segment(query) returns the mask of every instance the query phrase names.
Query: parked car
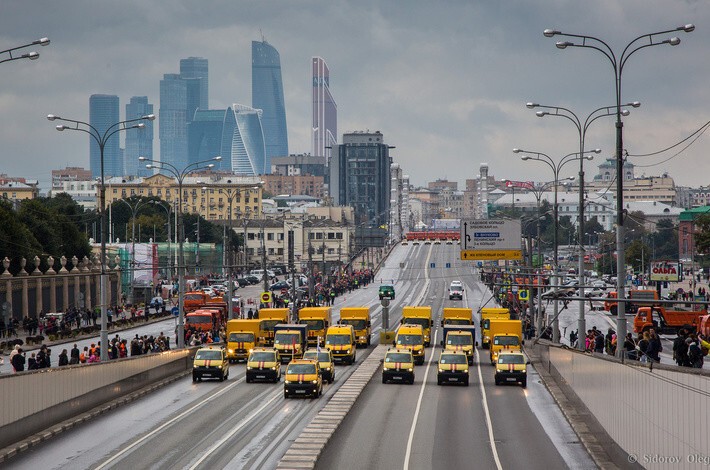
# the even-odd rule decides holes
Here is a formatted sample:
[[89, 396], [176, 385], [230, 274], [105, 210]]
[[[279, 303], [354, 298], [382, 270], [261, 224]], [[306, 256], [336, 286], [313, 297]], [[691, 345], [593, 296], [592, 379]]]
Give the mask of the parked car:
[[275, 290], [290, 289], [290, 283], [287, 281], [279, 281], [270, 285], [270, 290], [273, 291]]
[[244, 277], [251, 285], [259, 284], [257, 283], [261, 282], [261, 278], [251, 274]]
[[250, 283], [246, 278], [242, 277], [243, 278], [238, 278], [234, 281], [237, 282], [240, 288], [243, 288], [249, 285], [250, 285]]

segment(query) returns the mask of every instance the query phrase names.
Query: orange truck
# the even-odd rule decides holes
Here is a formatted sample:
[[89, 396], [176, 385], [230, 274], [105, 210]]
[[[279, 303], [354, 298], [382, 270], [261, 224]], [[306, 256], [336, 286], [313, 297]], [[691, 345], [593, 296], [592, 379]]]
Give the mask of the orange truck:
[[[657, 303], [653, 301], [659, 300], [657, 291], [652, 289], [633, 289], [628, 291], [629, 302], [627, 302], [626, 313], [631, 314], [635, 313], [640, 307], [651, 307]], [[618, 298], [618, 295], [616, 291], [612, 291], [607, 295], [607, 299], [604, 303], [604, 310], [608, 311], [613, 315], [617, 315], [618, 301], [614, 300]]]
[[189, 313], [194, 311], [198, 309], [203, 305], [207, 303], [211, 298], [209, 295], [204, 292], [200, 291], [192, 291], [184, 294], [183, 301], [183, 308], [185, 313]]
[[203, 331], [212, 331], [214, 328], [214, 319], [215, 311], [198, 309], [185, 315], [185, 319], [186, 327], [190, 327], [196, 330]]
[[692, 330], [697, 330], [701, 325], [701, 319], [709, 314], [706, 310], [668, 310], [663, 307], [657, 306], [652, 307], [640, 307], [637, 312], [634, 318], [633, 325], [635, 333], [640, 333], [651, 328], [655, 329], [657, 333], [677, 333], [678, 330], [684, 327], [688, 327]]

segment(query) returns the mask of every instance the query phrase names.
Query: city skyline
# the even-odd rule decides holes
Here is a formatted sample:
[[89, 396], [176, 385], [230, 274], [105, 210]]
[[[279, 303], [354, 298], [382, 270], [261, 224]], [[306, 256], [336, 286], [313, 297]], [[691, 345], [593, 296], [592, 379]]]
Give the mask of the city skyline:
[[[138, 2], [97, 6], [71, 1], [58, 10], [55, 4], [42, 0], [30, 3], [13, 1], [2, 7], [0, 45], [10, 47], [47, 35], [52, 41], [37, 61], [17, 61], [1, 65], [3, 89], [0, 100], [8, 124], [0, 129], [4, 172], [40, 181], [43, 189], [48, 189], [51, 169], [66, 166], [89, 166], [86, 141], [59, 138], [44, 117], [49, 113], [89, 121], [88, 95], [102, 93], [115, 94], [125, 101], [132, 96], [147, 96], [151, 103], [159, 102], [159, 80], [185, 57], [202, 57], [210, 61], [209, 109], [225, 109], [233, 103], [250, 103], [251, 40], [265, 36], [280, 54], [290, 154], [309, 153], [312, 145], [312, 57], [324, 57], [337, 79], [329, 85], [338, 103], [339, 133], [381, 130], [396, 148], [391, 154], [416, 186], [439, 177], [460, 182], [477, 176], [480, 163], [488, 163], [492, 171], [514, 179], [544, 181], [551, 179], [544, 167], [522, 163], [511, 151], [514, 146], [544, 152], [554, 157], [570, 153], [577, 147], [575, 131], [565, 120], [538, 117], [524, 105], [528, 101], [565, 106], [584, 116], [597, 107], [613, 104], [613, 76], [609, 62], [597, 52], [576, 48], [556, 49], [555, 39], [542, 36], [545, 28], [599, 36], [619, 52], [628, 41], [640, 35], [689, 23], [698, 24], [693, 34], [678, 33], [681, 45], [649, 48], [633, 56], [624, 73], [624, 101], [640, 100], [643, 105], [624, 119], [624, 144], [641, 174], [656, 175], [668, 172], [680, 186], [708, 184], [705, 174], [710, 147], [704, 135], [682, 147], [655, 156], [632, 157], [661, 151], [681, 141], [706, 124], [704, 79], [710, 68], [702, 58], [710, 36], [710, 11], [694, 3], [633, 0], [592, 5], [550, 2], [491, 4], [453, 1], [441, 6], [415, 1], [408, 3], [406, 11], [397, 3], [339, 1], [323, 5], [293, 5], [270, 2], [206, 2], [203, 15], [193, 15], [189, 9], [152, 7]], [[587, 137], [588, 146], [603, 149], [599, 161], [614, 154], [614, 119], [604, 118], [593, 124]], [[309, 23], [317, 12], [320, 27], [304, 31], [295, 20]], [[96, 28], [105, 18], [112, 18], [112, 28]], [[159, 145], [154, 138], [154, 155]]]

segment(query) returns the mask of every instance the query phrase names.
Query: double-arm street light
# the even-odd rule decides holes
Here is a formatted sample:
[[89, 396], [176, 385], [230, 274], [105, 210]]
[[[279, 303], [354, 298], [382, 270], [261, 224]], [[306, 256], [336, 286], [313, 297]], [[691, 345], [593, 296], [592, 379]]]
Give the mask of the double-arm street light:
[[[591, 112], [583, 122], [574, 112], [565, 107], [544, 105], [536, 103], [527, 103], [526, 107], [531, 109], [538, 108], [544, 109], [536, 112], [537, 117], [552, 116], [557, 116], [565, 118], [574, 124], [578, 132], [579, 140], [579, 153], [584, 152], [586, 134], [591, 123], [600, 117], [612, 116], [616, 114], [616, 106], [601, 107]], [[585, 182], [584, 171], [584, 159], [580, 159], [579, 184], [578, 242], [579, 246], [578, 274], [579, 284], [579, 303], [578, 334], [586, 331], [585, 308], [583, 299], [585, 282], [584, 271], [584, 258], [585, 254], [584, 235], [584, 211], [585, 199], [584, 186]], [[640, 102], [636, 101], [622, 105], [636, 108], [640, 106]], [[622, 109], [621, 115], [626, 116], [630, 114], [629, 109]], [[578, 342], [578, 349], [584, 350], [585, 346], [582, 342]]]
[[152, 200], [148, 203], [160, 207], [166, 211], [167, 215], [167, 258], [166, 269], [167, 279], [171, 281], [172, 280], [171, 259], [171, 221], [172, 203], [167, 201], [167, 204], [163, 204], [162, 201]]
[[130, 304], [133, 304], [134, 296], [135, 266], [135, 243], [136, 233], [135, 235], [136, 217], [139, 209], [146, 206], [150, 201], [137, 200], [135, 204], [132, 204], [125, 199], [117, 199], [127, 205], [131, 211], [132, 221], [132, 237], [131, 270], [129, 289], [129, 295], [128, 300]]
[[50, 39], [44, 37], [40, 39], [27, 44], [11, 48], [6, 50], [0, 51], [0, 55], [7, 54], [10, 56], [5, 59], [0, 60], [0, 63], [23, 59], [35, 60], [39, 58], [40, 54], [38, 52], [32, 51], [31, 52], [18, 55], [13, 55], [13, 52], [22, 49], [36, 45], [42, 46], [46, 46], [50, 44]]
[[178, 274], [178, 309], [177, 344], [180, 349], [185, 348], [184, 321], [184, 275], [186, 270], [183, 247], [184, 239], [183, 209], [182, 205], [183, 197], [182, 186], [185, 178], [190, 174], [201, 170], [214, 168], [214, 161], [220, 161], [222, 157], [217, 156], [210, 159], [192, 163], [181, 169], [167, 162], [163, 162], [144, 157], [139, 157], [139, 162], [148, 162], [145, 166], [149, 169], [156, 169], [167, 172], [176, 178], [178, 185], [178, 228], [179, 260], [177, 268]]
[[[554, 260], [553, 267], [554, 271], [553, 278], [553, 289], [557, 289], [558, 265], [558, 197], [559, 176], [560, 172], [565, 165], [571, 162], [582, 159], [590, 160], [594, 159], [592, 155], [584, 155], [590, 153], [601, 153], [599, 149], [588, 151], [577, 152], [568, 154], [561, 158], [559, 162], [555, 162], [551, 157], [543, 153], [537, 152], [533, 152], [516, 148], [512, 150], [515, 153], [526, 153], [532, 155], [522, 155], [521, 158], [524, 161], [530, 160], [543, 162], [552, 169], [554, 177], [554, 206], [553, 206], [555, 226], [554, 233]], [[559, 342], [560, 338], [558, 314], [558, 302], [555, 298], [553, 317], [553, 342]]]
[[106, 216], [105, 199], [104, 149], [109, 140], [114, 134], [131, 129], [140, 129], [145, 128], [145, 123], [139, 121], [153, 121], [156, 117], [152, 114], [146, 115], [139, 118], [118, 122], [108, 127], [105, 131], [101, 132], [97, 128], [86, 122], [65, 118], [50, 114], [46, 118], [51, 121], [57, 120], [62, 122], [71, 123], [72, 125], [59, 124], [55, 127], [57, 131], [71, 130], [86, 133], [97, 143], [100, 151], [100, 186], [99, 190], [101, 229], [101, 248], [100, 279], [101, 337], [100, 358], [103, 362], [108, 359], [107, 305], [109, 301], [107, 297], [106, 248], [107, 220]]
[[[661, 40], [657, 36], [680, 32], [691, 33], [696, 27], [692, 24], [686, 24], [672, 29], [645, 34], [637, 37], [626, 45], [618, 58], [611, 47], [603, 40], [593, 36], [567, 33], [552, 29], [545, 29], [543, 33], [546, 37], [560, 36], [579, 39], [581, 42], [563, 41], [556, 42], [556, 47], [561, 50], [570, 47], [579, 47], [592, 49], [601, 53], [608, 59], [612, 66], [614, 74], [614, 85], [616, 101], [616, 153], [617, 223], [616, 241], [617, 247], [617, 294], [619, 301], [619, 306], [617, 314], [617, 338], [625, 338], [626, 334], [625, 269], [623, 235], [624, 227], [623, 180], [623, 135], [622, 108], [622, 76], [624, 68], [628, 60], [635, 52], [653, 46], [664, 45], [677, 46], [681, 41], [677, 36]], [[624, 348], [617, 348], [617, 357], [624, 358]], [[579, 334], [585, 333], [580, 330]]]

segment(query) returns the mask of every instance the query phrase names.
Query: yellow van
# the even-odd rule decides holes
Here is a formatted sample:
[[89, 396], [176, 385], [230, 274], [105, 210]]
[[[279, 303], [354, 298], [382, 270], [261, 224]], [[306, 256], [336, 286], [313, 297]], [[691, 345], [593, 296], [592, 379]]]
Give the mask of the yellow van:
[[335, 361], [349, 364], [353, 364], [356, 360], [356, 347], [354, 330], [352, 325], [344, 325], [341, 324], [328, 327], [325, 339], [325, 347], [331, 351]]
[[416, 365], [423, 365], [425, 356], [424, 349], [424, 334], [422, 326], [418, 324], [403, 324], [400, 327], [395, 338], [394, 345], [397, 348], [411, 350]]
[[419, 325], [423, 328], [424, 342], [424, 346], [429, 348], [431, 340], [431, 329], [433, 324], [432, 317], [432, 310], [430, 306], [403, 306], [401, 324], [414, 324]]
[[410, 349], [390, 348], [386, 353], [383, 362], [382, 384], [392, 381], [406, 382], [410, 384], [414, 383], [415, 376], [414, 369], [414, 361], [412, 353]]
[[251, 351], [247, 360], [246, 373], [246, 382], [249, 383], [258, 380], [266, 380], [276, 382], [280, 381], [281, 369], [281, 363], [278, 351], [273, 348], [256, 348]]
[[193, 382], [201, 381], [205, 377], [217, 378], [219, 381], [223, 381], [229, 377], [229, 361], [227, 357], [226, 352], [223, 348], [213, 347], [205, 347], [197, 350], [193, 362], [193, 367], [192, 378]]
[[284, 386], [284, 397], [289, 399], [292, 395], [299, 396], [309, 396], [312, 398], [317, 398], [322, 395], [322, 377], [318, 361], [306, 359], [294, 359], [288, 364], [285, 377]]

